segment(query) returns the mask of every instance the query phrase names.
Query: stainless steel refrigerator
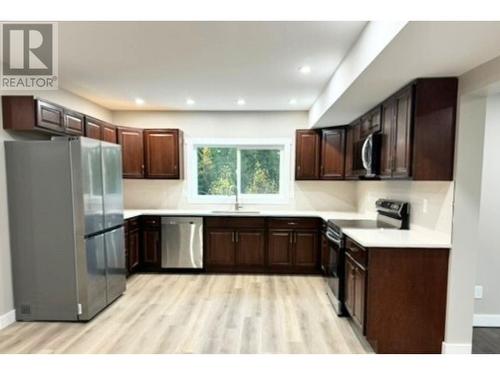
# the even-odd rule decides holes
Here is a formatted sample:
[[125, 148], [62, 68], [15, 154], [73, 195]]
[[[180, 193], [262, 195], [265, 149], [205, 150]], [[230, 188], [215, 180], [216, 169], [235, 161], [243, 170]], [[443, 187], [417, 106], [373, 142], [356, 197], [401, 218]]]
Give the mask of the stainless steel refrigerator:
[[86, 138], [70, 138], [62, 137], [47, 141], [5, 141], [11, 249], [13, 270], [14, 295], [17, 320], [88, 321], [123, 293], [126, 281], [123, 221], [123, 195], [121, 150], [119, 145]]

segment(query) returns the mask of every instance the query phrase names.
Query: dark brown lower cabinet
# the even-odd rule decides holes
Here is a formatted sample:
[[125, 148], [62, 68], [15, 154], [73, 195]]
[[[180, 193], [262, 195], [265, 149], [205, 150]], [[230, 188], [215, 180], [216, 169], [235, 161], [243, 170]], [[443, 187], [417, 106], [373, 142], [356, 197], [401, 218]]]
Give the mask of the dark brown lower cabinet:
[[[449, 249], [387, 248], [363, 248], [358, 245], [348, 246], [354, 242], [348, 239], [345, 266], [345, 307], [357, 327], [377, 353], [390, 354], [440, 354], [444, 337]], [[351, 247], [354, 251], [350, 252]]]
[[234, 267], [235, 263], [234, 232], [232, 229], [223, 229], [213, 228], [206, 231], [206, 267], [216, 267], [220, 266], [225, 267]]
[[235, 258], [236, 266], [261, 267], [265, 265], [265, 230], [239, 230], [235, 232], [236, 249]]
[[127, 276], [134, 273], [139, 269], [140, 261], [139, 257], [140, 251], [140, 229], [139, 218], [132, 218], [125, 220], [124, 226], [125, 242], [125, 252], [126, 260]]
[[140, 263], [141, 261], [141, 270], [148, 271], [159, 271], [161, 268], [161, 233], [160, 218], [155, 216], [146, 216], [142, 218], [142, 241]]
[[316, 273], [320, 272], [319, 247], [319, 219], [295, 218], [291, 219], [281, 218], [277, 219], [229, 217], [215, 218], [205, 218], [205, 268], [210, 272], [264, 272], [297, 273]]
[[268, 265], [273, 268], [278, 268], [282, 267], [288, 269], [293, 265], [292, 250], [293, 252], [293, 231], [281, 230], [270, 230], [268, 234]]

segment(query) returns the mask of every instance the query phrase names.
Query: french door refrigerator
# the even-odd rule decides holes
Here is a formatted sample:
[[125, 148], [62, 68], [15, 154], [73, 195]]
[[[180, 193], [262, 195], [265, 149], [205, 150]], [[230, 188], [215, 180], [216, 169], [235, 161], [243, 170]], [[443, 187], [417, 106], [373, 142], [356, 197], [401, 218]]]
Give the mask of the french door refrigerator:
[[57, 137], [50, 141], [5, 141], [11, 249], [13, 270], [14, 295], [17, 320], [76, 321], [85, 321], [90, 319], [121, 295], [125, 289], [125, 259], [123, 221], [123, 196], [121, 146], [82, 137], [78, 138]]

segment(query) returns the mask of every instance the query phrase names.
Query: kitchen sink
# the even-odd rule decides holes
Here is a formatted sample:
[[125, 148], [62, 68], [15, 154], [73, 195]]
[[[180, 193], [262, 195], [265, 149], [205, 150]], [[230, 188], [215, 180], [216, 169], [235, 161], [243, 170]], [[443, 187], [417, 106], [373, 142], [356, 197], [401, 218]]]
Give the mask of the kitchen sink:
[[222, 214], [239, 215], [258, 214], [260, 213], [260, 211], [256, 211], [240, 210], [237, 211], [233, 210], [214, 210], [210, 212], [216, 214]]

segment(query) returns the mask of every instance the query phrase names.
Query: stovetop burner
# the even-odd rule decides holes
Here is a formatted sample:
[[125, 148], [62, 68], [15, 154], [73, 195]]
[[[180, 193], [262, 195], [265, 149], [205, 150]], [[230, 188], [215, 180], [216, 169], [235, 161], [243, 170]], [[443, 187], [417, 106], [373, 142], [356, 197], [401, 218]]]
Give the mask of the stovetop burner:
[[327, 225], [345, 229], [349, 228], [356, 229], [398, 229], [400, 228], [396, 225], [377, 220], [329, 220]]

